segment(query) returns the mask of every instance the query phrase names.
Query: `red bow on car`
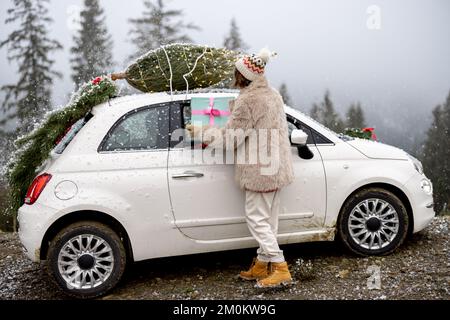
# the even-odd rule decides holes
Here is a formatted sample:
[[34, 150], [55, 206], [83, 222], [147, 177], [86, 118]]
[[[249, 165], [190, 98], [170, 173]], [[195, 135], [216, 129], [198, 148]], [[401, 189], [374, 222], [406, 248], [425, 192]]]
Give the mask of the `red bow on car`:
[[377, 136], [374, 131], [376, 129], [374, 128], [365, 128], [364, 127], [363, 132], [370, 132], [372, 135], [372, 139], [376, 141], [377, 141]]

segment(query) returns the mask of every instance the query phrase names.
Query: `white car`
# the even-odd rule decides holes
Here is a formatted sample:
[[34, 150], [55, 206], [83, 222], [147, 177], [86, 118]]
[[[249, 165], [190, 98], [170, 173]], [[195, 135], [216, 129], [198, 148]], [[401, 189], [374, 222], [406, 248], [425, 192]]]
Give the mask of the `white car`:
[[[36, 262], [46, 260], [51, 275], [65, 292], [75, 297], [90, 298], [104, 294], [119, 282], [127, 263], [155, 258], [255, 247], [256, 243], [249, 233], [244, 214], [244, 194], [234, 182], [234, 165], [210, 165], [190, 161], [193, 153], [191, 143], [181, 144], [171, 141], [171, 132], [184, 127], [191, 119], [190, 100], [194, 97], [235, 97], [236, 93], [218, 92], [185, 95], [149, 94], [117, 98], [94, 108], [92, 112], [75, 124], [55, 149], [30, 188], [25, 203], [19, 210], [20, 238], [28, 257]], [[296, 181], [282, 192], [282, 208], [278, 237], [280, 244], [334, 240], [336, 235], [352, 252], [363, 255], [382, 255], [391, 253], [402, 244], [406, 237], [425, 228], [434, 217], [432, 185], [423, 173], [421, 163], [402, 150], [380, 143], [340, 136], [295, 109], [285, 107], [291, 135]], [[201, 147], [193, 152], [203, 152]]]

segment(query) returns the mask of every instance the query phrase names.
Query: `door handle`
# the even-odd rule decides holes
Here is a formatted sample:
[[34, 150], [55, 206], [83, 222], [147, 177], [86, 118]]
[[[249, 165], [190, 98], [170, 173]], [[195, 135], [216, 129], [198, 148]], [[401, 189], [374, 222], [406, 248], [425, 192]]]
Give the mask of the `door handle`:
[[204, 174], [202, 173], [200, 173], [188, 171], [181, 174], [177, 174], [173, 175], [172, 176], [173, 179], [177, 179], [194, 178], [200, 178], [204, 177]]

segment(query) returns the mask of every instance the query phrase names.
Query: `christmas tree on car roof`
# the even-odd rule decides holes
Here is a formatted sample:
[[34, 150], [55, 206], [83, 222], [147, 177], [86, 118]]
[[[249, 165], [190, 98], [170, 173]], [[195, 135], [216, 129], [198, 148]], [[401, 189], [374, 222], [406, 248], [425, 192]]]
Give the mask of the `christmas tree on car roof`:
[[225, 81], [229, 81], [233, 78], [234, 64], [239, 55], [235, 52], [224, 48], [215, 48], [190, 44], [171, 44], [151, 51], [136, 60], [136, 62], [130, 65], [125, 72], [111, 75], [113, 80], [124, 79], [132, 86], [137, 89], [144, 92], [182, 91], [184, 90], [206, 88], [219, 84]]

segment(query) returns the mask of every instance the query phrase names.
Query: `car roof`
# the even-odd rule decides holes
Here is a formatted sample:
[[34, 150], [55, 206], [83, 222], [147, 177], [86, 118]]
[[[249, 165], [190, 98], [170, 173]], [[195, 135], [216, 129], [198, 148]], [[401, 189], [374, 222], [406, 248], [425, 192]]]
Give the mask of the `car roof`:
[[[204, 90], [190, 91], [188, 94], [180, 92], [175, 92], [172, 96], [170, 92], [154, 93], [149, 93], [129, 95], [115, 98], [108, 101], [93, 108], [93, 114], [95, 115], [100, 113], [104, 114], [109, 112], [113, 106], [115, 111], [125, 114], [138, 108], [153, 105], [167, 103], [174, 101], [188, 101], [195, 97], [199, 98], [220, 97], [237, 97], [240, 91], [236, 90], [227, 90], [229, 89], [209, 90]], [[335, 133], [318, 122], [314, 120], [299, 110], [288, 106], [285, 106], [286, 113], [301, 121], [308, 126], [324, 135], [333, 142], [339, 142], [339, 139]]]

